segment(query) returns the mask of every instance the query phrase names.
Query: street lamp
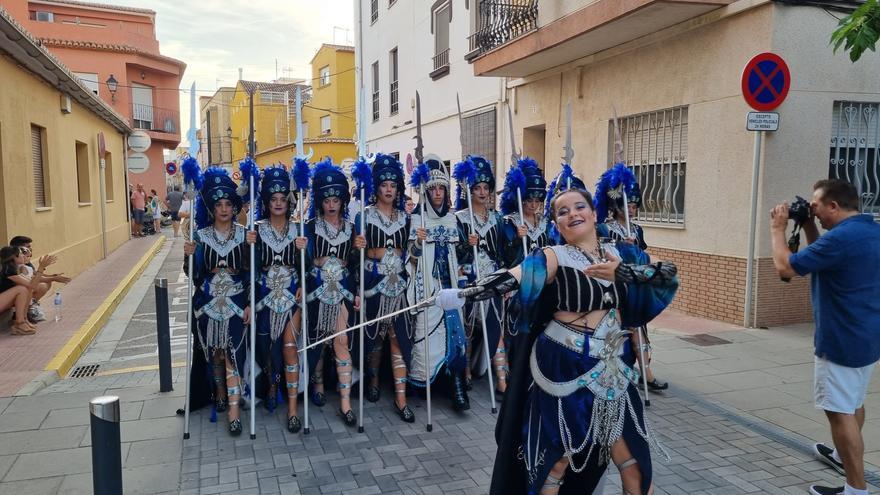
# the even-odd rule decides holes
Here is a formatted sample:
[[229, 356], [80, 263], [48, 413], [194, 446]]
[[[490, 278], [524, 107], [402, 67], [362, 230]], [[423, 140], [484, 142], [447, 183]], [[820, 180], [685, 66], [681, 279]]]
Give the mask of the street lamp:
[[107, 87], [111, 94], [111, 100], [115, 103], [115, 95], [117, 91], [118, 87], [118, 82], [112, 74], [111, 74], [106, 81]]
[[[226, 135], [228, 142], [229, 149], [230, 155], [230, 161], [231, 163], [232, 147], [231, 148], [232, 131], [231, 126], [228, 126], [226, 130]], [[221, 148], [221, 162], [222, 160], [222, 146]]]

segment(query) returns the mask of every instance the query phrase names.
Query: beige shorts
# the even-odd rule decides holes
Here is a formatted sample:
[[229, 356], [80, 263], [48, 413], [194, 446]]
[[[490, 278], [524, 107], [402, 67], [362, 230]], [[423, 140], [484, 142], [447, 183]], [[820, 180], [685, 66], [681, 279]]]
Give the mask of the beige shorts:
[[814, 377], [814, 392], [815, 408], [827, 411], [848, 414], [854, 414], [856, 410], [863, 406], [871, 376], [876, 363], [858, 368], [847, 367], [833, 363], [826, 359], [815, 356]]

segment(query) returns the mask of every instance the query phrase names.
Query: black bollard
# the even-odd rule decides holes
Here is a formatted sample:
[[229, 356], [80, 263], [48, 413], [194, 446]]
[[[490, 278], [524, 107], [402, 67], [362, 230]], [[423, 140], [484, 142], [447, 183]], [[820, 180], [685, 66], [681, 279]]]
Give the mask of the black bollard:
[[92, 450], [93, 494], [99, 495], [123, 494], [120, 427], [120, 409], [119, 398], [115, 396], [102, 396], [93, 399], [89, 402]]
[[155, 282], [156, 315], [160, 384], [160, 392], [169, 392], [173, 390], [172, 379], [172, 368], [171, 355], [169, 311], [167, 281], [166, 278], [156, 277]]

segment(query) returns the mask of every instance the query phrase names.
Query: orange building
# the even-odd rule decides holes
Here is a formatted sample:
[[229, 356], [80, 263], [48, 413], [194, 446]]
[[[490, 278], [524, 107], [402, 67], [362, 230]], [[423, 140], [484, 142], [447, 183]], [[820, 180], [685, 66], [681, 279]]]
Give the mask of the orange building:
[[153, 143], [146, 153], [149, 160], [149, 167], [141, 173], [129, 172], [129, 183], [143, 183], [145, 190], [156, 189], [163, 198], [166, 190], [163, 149], [176, 149], [181, 139], [178, 87], [186, 65], [181, 61], [162, 55], [156, 37], [156, 13], [151, 10], [69, 0], [3, 0], [3, 6], [15, 19], [68, 67], [90, 89], [126, 119], [132, 128], [147, 131]]

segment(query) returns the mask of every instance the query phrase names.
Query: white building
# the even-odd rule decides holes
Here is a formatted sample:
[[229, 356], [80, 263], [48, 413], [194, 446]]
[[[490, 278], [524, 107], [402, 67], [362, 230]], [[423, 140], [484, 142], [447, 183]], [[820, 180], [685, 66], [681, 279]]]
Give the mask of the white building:
[[[364, 121], [368, 151], [396, 154], [405, 165], [409, 155], [415, 163], [416, 91], [420, 94], [422, 129], [425, 154], [433, 153], [454, 164], [465, 154], [478, 154], [486, 157], [496, 165], [496, 175], [502, 176], [510, 160], [501, 153], [503, 139], [509, 139], [504, 101], [504, 79], [476, 77], [469, 61], [475, 54], [469, 40], [477, 25], [475, 0], [355, 0], [357, 65], [363, 68], [363, 94], [366, 100]], [[457, 93], [460, 99], [463, 122], [463, 151], [456, 100]]]

